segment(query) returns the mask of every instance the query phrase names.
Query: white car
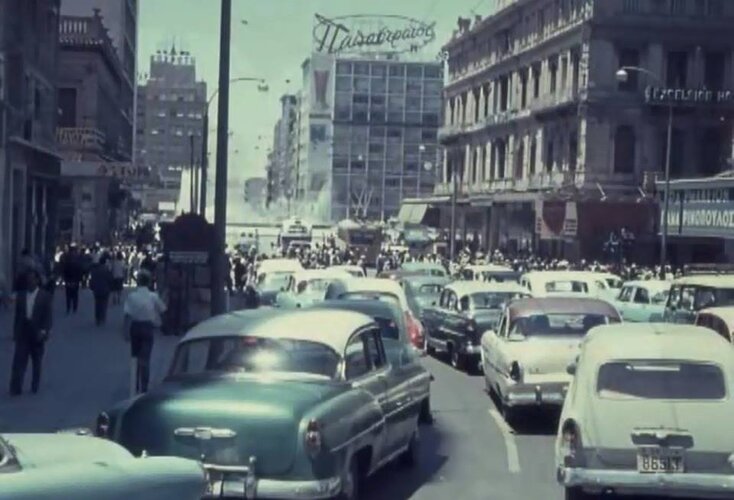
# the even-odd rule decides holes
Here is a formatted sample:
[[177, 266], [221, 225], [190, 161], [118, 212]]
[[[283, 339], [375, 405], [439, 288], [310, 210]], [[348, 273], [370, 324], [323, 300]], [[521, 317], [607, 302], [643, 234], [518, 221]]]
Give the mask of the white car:
[[86, 500], [159, 500], [165, 498], [173, 498], [183, 500], [198, 500], [204, 496], [207, 488], [206, 473], [200, 463], [194, 460], [175, 457], [135, 457], [120, 445], [105, 439], [70, 433], [53, 434], [7, 434], [0, 436], [0, 497], [16, 500], [56, 500], [63, 499]]
[[627, 324], [596, 327], [586, 338], [577, 362], [569, 367], [569, 373], [576, 373], [563, 406], [555, 448], [557, 479], [565, 488], [567, 500], [584, 500], [602, 493], [611, 493], [617, 498], [638, 498], [642, 495], [659, 495], [665, 498], [731, 498], [734, 490], [734, 434], [728, 431], [734, 409], [734, 351], [729, 343], [714, 331], [697, 326], [648, 323]]
[[312, 269], [300, 271], [290, 276], [286, 290], [277, 294], [275, 304], [279, 307], [305, 307], [323, 301], [328, 287], [333, 282], [336, 280], [352, 279], [351, 275], [343, 271], [331, 269]]
[[336, 271], [343, 271], [349, 274], [353, 277], [360, 278], [366, 277], [365, 271], [361, 266], [355, 265], [336, 265], [328, 268]]
[[614, 300], [617, 290], [610, 287], [604, 274], [588, 271], [531, 271], [522, 275], [519, 282], [530, 291], [534, 297], [552, 296], [581, 297], [585, 296], [609, 300]]
[[268, 259], [261, 262], [258, 266], [256, 284], [258, 294], [261, 305], [274, 305], [277, 295], [288, 287], [291, 276], [296, 273], [303, 271], [304, 269], [300, 261], [296, 259]]
[[510, 424], [520, 407], [562, 406], [570, 377], [566, 367], [575, 359], [581, 342], [588, 331], [596, 325], [621, 322], [621, 318], [615, 308], [606, 301], [589, 298], [571, 298], [547, 297], [522, 299], [510, 303], [506, 309], [496, 331], [490, 330], [483, 335], [481, 343], [481, 359], [487, 390], [496, 397], [505, 418]]

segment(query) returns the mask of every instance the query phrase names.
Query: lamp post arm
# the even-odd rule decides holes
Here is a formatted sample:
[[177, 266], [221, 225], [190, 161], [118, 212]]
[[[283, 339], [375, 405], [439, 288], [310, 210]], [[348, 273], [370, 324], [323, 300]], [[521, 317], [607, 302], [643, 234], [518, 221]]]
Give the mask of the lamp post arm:
[[633, 71], [644, 74], [649, 77], [653, 79], [654, 81], [660, 85], [664, 85], [662, 79], [658, 75], [647, 69], [642, 67], [634, 66], [624, 66], [619, 69], [629, 72]]

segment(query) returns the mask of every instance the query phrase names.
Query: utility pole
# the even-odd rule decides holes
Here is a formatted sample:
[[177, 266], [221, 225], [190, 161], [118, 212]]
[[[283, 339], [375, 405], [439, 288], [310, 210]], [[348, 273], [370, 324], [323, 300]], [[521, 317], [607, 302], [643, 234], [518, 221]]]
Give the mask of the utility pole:
[[224, 314], [226, 308], [225, 299], [225, 252], [227, 204], [228, 152], [228, 134], [229, 128], [228, 119], [230, 67], [231, 12], [232, 8], [232, 0], [221, 0], [221, 15], [220, 32], [218, 121], [217, 140], [214, 221], [215, 240], [213, 250], [211, 271], [211, 311], [212, 315]]
[[199, 213], [206, 219], [207, 178], [208, 156], [209, 115], [208, 108], [209, 107], [207, 102], [203, 115], [202, 145], [201, 150], [201, 158], [200, 163], [201, 167], [200, 184], [200, 206]]

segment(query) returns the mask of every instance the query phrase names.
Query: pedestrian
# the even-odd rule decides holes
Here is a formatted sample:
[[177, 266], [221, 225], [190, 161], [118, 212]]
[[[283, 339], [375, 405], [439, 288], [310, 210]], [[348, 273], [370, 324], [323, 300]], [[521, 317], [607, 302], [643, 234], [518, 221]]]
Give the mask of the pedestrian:
[[67, 314], [76, 313], [78, 309], [79, 297], [79, 291], [84, 274], [84, 270], [78, 250], [76, 246], [72, 245], [66, 254], [61, 258], [61, 273], [65, 288], [66, 302], [66, 310]]
[[121, 304], [121, 300], [125, 279], [127, 273], [125, 260], [122, 252], [118, 251], [111, 263], [112, 283], [112, 296], [113, 304], [117, 305]]
[[94, 303], [95, 325], [100, 326], [105, 325], [109, 299], [112, 288], [113, 277], [108, 265], [106, 255], [103, 255], [97, 264], [92, 269], [90, 275], [90, 282], [89, 286], [94, 296]]
[[33, 393], [37, 393], [40, 385], [42, 361], [45, 349], [45, 344], [49, 337], [52, 323], [52, 304], [51, 295], [46, 291], [40, 288], [41, 276], [37, 269], [28, 268], [24, 276], [24, 283], [16, 298], [13, 335], [15, 346], [11, 370], [10, 392], [12, 397], [22, 394], [23, 385], [29, 358], [32, 364], [32, 374], [31, 389]]
[[148, 274], [143, 273], [138, 276], [138, 285], [133, 291], [129, 293], [124, 304], [124, 319], [123, 330], [126, 340], [130, 341], [131, 351], [131, 382], [130, 387], [131, 395], [147, 392], [150, 378], [150, 363], [154, 340], [155, 329], [161, 326], [161, 316], [166, 310], [166, 306], [156, 292], [150, 290], [150, 278]]

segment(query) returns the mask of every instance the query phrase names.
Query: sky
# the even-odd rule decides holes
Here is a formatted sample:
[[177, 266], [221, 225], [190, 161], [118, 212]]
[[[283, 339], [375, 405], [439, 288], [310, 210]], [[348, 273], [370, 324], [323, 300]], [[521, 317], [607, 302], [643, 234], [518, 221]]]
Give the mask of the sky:
[[[449, 40], [459, 16], [488, 15], [494, 9], [495, 0], [233, 0], [232, 23], [231, 77], [256, 77], [265, 79], [270, 87], [268, 93], [260, 93], [252, 82], [232, 84], [230, 92], [230, 115], [229, 176], [230, 184], [242, 182], [246, 178], [263, 175], [268, 147], [272, 147], [273, 128], [279, 114], [279, 98], [285, 93], [296, 93], [301, 85], [301, 65], [311, 52], [314, 14], [318, 13], [328, 17], [353, 14], [389, 14], [406, 16], [425, 21], [436, 21], [437, 36], [434, 45], [426, 48], [427, 57], [435, 57], [442, 44]], [[150, 56], [158, 50], [169, 49], [174, 44], [178, 50], [188, 50], [197, 60], [197, 77], [207, 82], [209, 94], [217, 86], [218, 77], [220, 2], [216, 0], [140, 0], [139, 21], [138, 73], [147, 73]], [[216, 105], [212, 105], [210, 128], [216, 127]], [[214, 157], [215, 138], [212, 133], [209, 142]]]

